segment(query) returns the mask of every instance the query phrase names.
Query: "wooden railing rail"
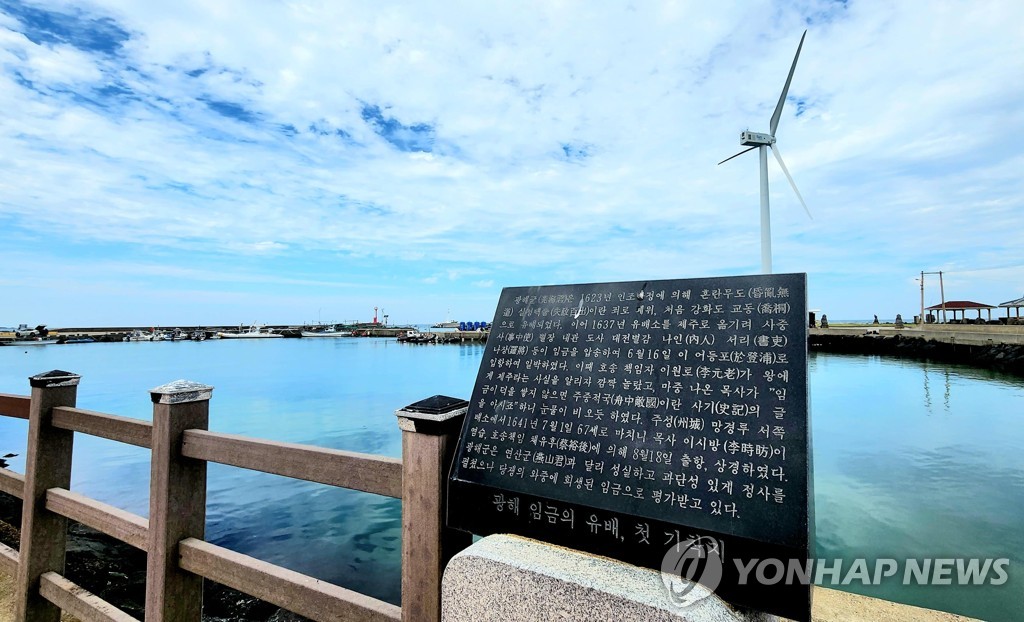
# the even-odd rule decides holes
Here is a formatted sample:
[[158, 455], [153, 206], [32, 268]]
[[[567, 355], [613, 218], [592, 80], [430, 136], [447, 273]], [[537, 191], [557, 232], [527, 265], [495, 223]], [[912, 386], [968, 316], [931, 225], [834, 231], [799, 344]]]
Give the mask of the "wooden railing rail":
[[52, 410], [52, 425], [57, 428], [83, 433], [145, 448], [151, 448], [153, 424], [148, 421], [102, 413], [70, 407], [57, 407]]
[[22, 499], [24, 495], [24, 489], [25, 481], [23, 475], [5, 468], [0, 469], [0, 491], [8, 494], [17, 498]]
[[401, 608], [382, 601], [221, 547], [191, 537], [179, 543], [180, 566], [191, 572], [246, 593], [255, 594], [261, 599], [306, 617], [324, 622], [353, 620], [380, 622], [401, 620]]
[[[153, 422], [76, 408], [78, 375], [56, 371], [31, 377], [32, 397], [0, 394], [0, 416], [30, 419], [25, 476], [0, 468], [0, 491], [24, 499], [20, 551], [0, 544], [0, 569], [16, 576], [15, 619], [21, 622], [59, 622], [61, 609], [86, 622], [131, 622], [135, 619], [62, 576], [67, 520], [73, 520], [147, 552], [146, 622], [199, 622], [203, 578], [207, 578], [315, 620], [440, 621], [440, 573], [449, 557], [471, 542], [469, 534], [455, 534], [443, 526], [444, 481], [463, 412], [438, 418], [399, 411], [399, 426], [403, 431], [403, 460], [367, 454], [206, 431], [211, 387], [180, 381], [153, 390]], [[402, 607], [205, 542], [206, 464], [212, 462], [403, 499]], [[69, 490], [74, 431], [151, 449], [150, 520]]]
[[140, 622], [135, 618], [99, 597], [91, 593], [59, 574], [51, 571], [41, 575], [39, 590], [40, 595], [55, 606], [84, 622]]
[[45, 504], [46, 509], [117, 539], [143, 551], [147, 550], [148, 530], [148, 520], [140, 516], [103, 503], [64, 489], [55, 488], [47, 490]]
[[16, 575], [19, 561], [19, 555], [18, 551], [0, 542], [0, 570], [10, 575]]
[[27, 396], [0, 393], [0, 415], [14, 418], [29, 419], [30, 398]]
[[402, 497], [402, 461], [394, 458], [312, 446], [249, 438], [235, 435], [190, 429], [183, 433], [182, 456], [314, 482], [397, 498]]

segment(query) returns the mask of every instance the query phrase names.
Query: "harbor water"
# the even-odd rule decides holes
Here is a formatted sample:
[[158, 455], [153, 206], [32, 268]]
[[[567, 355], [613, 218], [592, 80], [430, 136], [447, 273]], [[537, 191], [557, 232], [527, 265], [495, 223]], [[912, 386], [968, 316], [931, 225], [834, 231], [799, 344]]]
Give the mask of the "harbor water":
[[[1009, 581], [1002, 586], [904, 586], [900, 578], [875, 586], [854, 583], [835, 587], [872, 596], [994, 620], [1016, 620], [1024, 604], [1024, 434], [1024, 380], [972, 368], [911, 361], [811, 353], [809, 360], [812, 412], [817, 558], [838, 559], [1009, 558]], [[334, 338], [58, 345], [30, 348], [0, 347], [0, 392], [27, 394], [29, 375], [60, 368], [82, 375], [77, 404], [82, 408], [143, 419], [152, 417], [148, 389], [182, 378], [214, 385], [210, 430], [399, 457], [401, 439], [394, 410], [434, 394], [469, 398], [484, 347], [480, 344], [424, 346], [397, 343], [394, 339]], [[218, 465], [209, 465], [207, 539], [218, 544], [397, 604], [400, 596], [400, 501]], [[148, 513], [149, 451], [83, 435], [76, 435], [72, 489], [142, 516]], [[0, 417], [0, 454], [19, 454], [8, 460], [11, 469], [23, 471], [27, 422]]]

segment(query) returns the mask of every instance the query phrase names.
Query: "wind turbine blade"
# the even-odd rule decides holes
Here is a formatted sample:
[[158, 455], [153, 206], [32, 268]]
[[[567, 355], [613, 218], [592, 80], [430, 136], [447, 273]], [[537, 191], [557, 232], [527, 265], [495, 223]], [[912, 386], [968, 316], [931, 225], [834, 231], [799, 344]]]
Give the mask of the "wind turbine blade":
[[797, 63], [807, 31], [806, 29], [802, 36], [795, 56], [781, 95], [776, 108], [771, 118], [770, 127], [770, 134], [774, 136], [781, 117], [782, 110], [787, 96]]
[[772, 151], [776, 159], [803, 207], [809, 218], [813, 220], [813, 217], [786, 166], [783, 161], [781, 156], [776, 146], [772, 144]]
[[758, 147], [755, 145], [723, 160], [718, 163], [719, 165], [730, 160], [750, 151]]

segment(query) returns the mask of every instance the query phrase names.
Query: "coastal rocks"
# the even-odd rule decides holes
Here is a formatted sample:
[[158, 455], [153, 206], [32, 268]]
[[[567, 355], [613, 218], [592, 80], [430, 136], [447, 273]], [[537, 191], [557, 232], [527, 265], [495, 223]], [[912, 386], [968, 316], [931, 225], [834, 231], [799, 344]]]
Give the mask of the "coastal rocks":
[[971, 345], [941, 342], [902, 335], [890, 336], [835, 334], [810, 334], [808, 341], [809, 350], [839, 353], [881, 355], [922, 359], [948, 363], [965, 364], [1012, 374], [1024, 377], [1024, 345], [1010, 344]]
[[[146, 553], [87, 527], [69, 521], [64, 575], [70, 580], [121, 609], [138, 620], [144, 619], [146, 564]], [[273, 605], [211, 581], [204, 581], [203, 620], [207, 622], [237, 621], [250, 622], [298, 622], [305, 619]], [[17, 549], [20, 542], [20, 531], [14, 526], [20, 524], [22, 505], [21, 500], [0, 492], [0, 542]]]

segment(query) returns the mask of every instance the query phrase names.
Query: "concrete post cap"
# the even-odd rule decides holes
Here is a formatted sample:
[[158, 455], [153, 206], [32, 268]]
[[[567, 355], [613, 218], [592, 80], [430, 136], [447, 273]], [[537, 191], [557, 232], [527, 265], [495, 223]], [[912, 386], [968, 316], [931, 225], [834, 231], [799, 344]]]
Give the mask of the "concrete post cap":
[[401, 429], [405, 431], [420, 432], [430, 432], [442, 428], [445, 422], [464, 416], [468, 411], [469, 402], [463, 399], [440, 395], [436, 395], [406, 406], [395, 411]]
[[150, 390], [151, 397], [153, 404], [177, 404], [208, 400], [212, 398], [212, 391], [214, 387], [188, 380], [177, 380]]
[[59, 370], [50, 371], [29, 377], [30, 386], [34, 388], [48, 388], [70, 386], [78, 386], [80, 379], [80, 375], [65, 371]]

